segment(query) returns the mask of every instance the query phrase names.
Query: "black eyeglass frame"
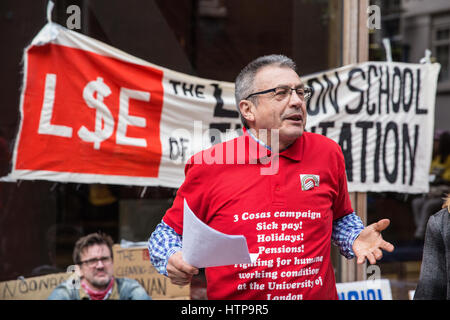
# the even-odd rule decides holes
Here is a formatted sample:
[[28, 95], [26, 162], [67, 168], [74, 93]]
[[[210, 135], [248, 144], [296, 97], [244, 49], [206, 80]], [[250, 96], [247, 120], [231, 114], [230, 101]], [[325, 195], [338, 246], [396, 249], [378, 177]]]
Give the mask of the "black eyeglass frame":
[[247, 96], [244, 100], [248, 100], [250, 97], [254, 96], [268, 93], [272, 92], [276, 92], [277, 89], [290, 89], [292, 94], [292, 91], [303, 90], [304, 92], [304, 100], [305, 102], [309, 100], [312, 94], [312, 90], [310, 87], [304, 86], [299, 87], [295, 88], [291, 88], [286, 86], [280, 86], [270, 89], [269, 89], [262, 91], [253, 93]]
[[112, 257], [110, 256], [103, 256], [105, 257], [95, 258], [89, 259], [84, 261], [80, 261], [79, 264], [80, 266], [84, 264], [85, 264], [90, 267], [96, 266], [100, 260], [103, 263], [101, 264], [106, 264], [112, 262]]

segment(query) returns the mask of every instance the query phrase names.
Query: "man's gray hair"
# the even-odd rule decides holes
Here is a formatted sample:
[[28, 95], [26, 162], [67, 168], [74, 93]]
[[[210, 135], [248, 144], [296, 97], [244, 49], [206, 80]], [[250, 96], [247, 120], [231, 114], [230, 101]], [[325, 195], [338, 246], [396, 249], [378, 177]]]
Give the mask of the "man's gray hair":
[[[266, 66], [273, 65], [281, 67], [286, 67], [296, 71], [296, 66], [295, 62], [291, 59], [283, 55], [278, 55], [274, 54], [270, 55], [262, 56], [252, 61], [246, 66], [240, 72], [235, 81], [235, 98], [237, 106], [239, 113], [240, 113], [239, 105], [240, 101], [244, 99], [254, 91], [254, 79], [257, 72], [262, 68]], [[243, 125], [248, 128], [245, 118], [240, 114]]]

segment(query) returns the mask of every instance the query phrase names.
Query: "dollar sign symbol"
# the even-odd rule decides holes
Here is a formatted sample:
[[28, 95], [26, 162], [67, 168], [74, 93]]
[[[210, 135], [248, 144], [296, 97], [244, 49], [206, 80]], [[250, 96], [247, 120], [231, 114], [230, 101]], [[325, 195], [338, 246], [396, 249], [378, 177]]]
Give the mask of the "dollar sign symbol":
[[[102, 78], [98, 76], [97, 80], [91, 81], [84, 87], [83, 93], [83, 97], [87, 105], [91, 108], [96, 109], [95, 129], [94, 133], [83, 126], [78, 130], [78, 136], [85, 141], [94, 143], [94, 149], [99, 149], [101, 143], [112, 135], [114, 128], [114, 120], [110, 111], [107, 106], [103, 103], [103, 99], [111, 94], [110, 88], [104, 83]], [[96, 97], [93, 96], [96, 92]]]

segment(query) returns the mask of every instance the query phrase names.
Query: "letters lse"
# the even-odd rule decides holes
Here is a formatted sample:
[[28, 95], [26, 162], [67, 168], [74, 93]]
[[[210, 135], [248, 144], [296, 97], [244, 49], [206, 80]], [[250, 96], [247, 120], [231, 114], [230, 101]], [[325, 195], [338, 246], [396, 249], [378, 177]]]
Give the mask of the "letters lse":
[[[162, 71], [150, 67], [133, 64], [82, 50], [56, 45], [46, 45], [41, 47], [32, 47], [28, 53], [27, 79], [34, 78], [36, 81], [27, 81], [22, 104], [23, 120], [22, 132], [20, 137], [17, 169], [73, 172], [80, 173], [151, 177], [157, 177], [161, 160], [160, 123], [163, 100]], [[52, 152], [43, 154], [44, 147], [50, 145]]]
[[[94, 145], [94, 149], [99, 149], [101, 143], [105, 140], [110, 138], [113, 133], [115, 123], [112, 115], [109, 109], [103, 102], [104, 97], [109, 96], [111, 92], [110, 88], [104, 83], [102, 78], [98, 77], [97, 80], [91, 81], [84, 87], [83, 93], [83, 97], [87, 105], [91, 108], [96, 110], [95, 119], [95, 130], [91, 131], [83, 125], [78, 131], [78, 135], [84, 142], [92, 142]], [[142, 117], [131, 116], [128, 112], [129, 110], [129, 101], [130, 97], [140, 101], [150, 101], [150, 93], [141, 91], [124, 88], [120, 88], [120, 99], [118, 119], [118, 124], [116, 136], [116, 143], [119, 144], [143, 147], [147, 147], [147, 142], [145, 138], [133, 138], [126, 136], [127, 129], [128, 125], [134, 124], [134, 126], [142, 127], [146, 127], [146, 119]], [[72, 138], [72, 128], [70, 127], [50, 123], [52, 117], [53, 111], [56, 81], [56, 74], [47, 74], [45, 84], [44, 101], [42, 107], [38, 133]]]

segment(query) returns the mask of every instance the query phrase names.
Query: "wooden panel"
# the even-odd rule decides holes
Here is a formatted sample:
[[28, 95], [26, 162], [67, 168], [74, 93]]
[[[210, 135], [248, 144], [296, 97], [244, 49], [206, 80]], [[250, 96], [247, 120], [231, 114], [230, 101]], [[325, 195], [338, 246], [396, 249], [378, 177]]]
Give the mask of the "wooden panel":
[[[366, 61], [368, 60], [368, 41], [367, 14], [368, 0], [345, 0], [343, 3], [343, 42], [342, 46], [343, 50], [343, 65]], [[357, 265], [356, 259], [349, 260], [341, 255], [340, 268], [340, 278], [341, 282], [346, 282], [366, 280], [366, 264]], [[366, 193], [352, 192], [350, 195], [351, 205], [366, 226], [367, 223], [367, 198]]]

